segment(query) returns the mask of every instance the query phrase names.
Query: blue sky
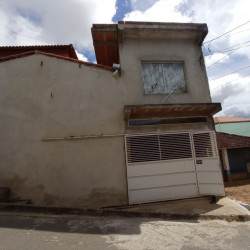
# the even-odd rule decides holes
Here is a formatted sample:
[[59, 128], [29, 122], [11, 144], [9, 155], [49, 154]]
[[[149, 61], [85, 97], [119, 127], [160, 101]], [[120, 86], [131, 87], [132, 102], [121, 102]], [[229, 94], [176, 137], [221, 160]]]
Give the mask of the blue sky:
[[125, 14], [126, 14], [132, 11], [133, 10], [132, 8], [131, 1], [127, 0], [116, 0], [116, 12], [114, 16], [112, 17], [112, 21], [114, 22], [118, 22], [119, 20], [123, 20], [125, 16]]
[[0, 14], [1, 18], [0, 29], [0, 46], [42, 44], [73, 44], [77, 51], [80, 59], [95, 62], [95, 57], [91, 33], [91, 27], [93, 23], [115, 23], [119, 20], [170, 22], [189, 22], [208, 23], [209, 33], [205, 42], [217, 37], [224, 33], [244, 24], [240, 27], [220, 38], [204, 44], [203, 49], [205, 57], [211, 93], [213, 101], [222, 102], [223, 108], [221, 115], [243, 116], [250, 117], [250, 68], [246, 68], [250, 63], [250, 31], [249, 12], [250, 2], [246, 0], [168, 0], [73, 0], [42, 0], [11, 0], [0, 0]]

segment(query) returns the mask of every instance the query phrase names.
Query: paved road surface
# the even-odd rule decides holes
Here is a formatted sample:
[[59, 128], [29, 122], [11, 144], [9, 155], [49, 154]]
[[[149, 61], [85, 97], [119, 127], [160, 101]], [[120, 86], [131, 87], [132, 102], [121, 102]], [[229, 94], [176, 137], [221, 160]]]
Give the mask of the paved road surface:
[[0, 214], [0, 250], [37, 250], [72, 249], [76, 250], [81, 249], [131, 249], [135, 250], [144, 249], [213, 249], [250, 249], [250, 222], [230, 222], [215, 220], [217, 221], [166, 221], [154, 219], [138, 218], [105, 217], [75, 216], [68, 217], [56, 216], [46, 216], [32, 217], [22, 214], [13, 216]]

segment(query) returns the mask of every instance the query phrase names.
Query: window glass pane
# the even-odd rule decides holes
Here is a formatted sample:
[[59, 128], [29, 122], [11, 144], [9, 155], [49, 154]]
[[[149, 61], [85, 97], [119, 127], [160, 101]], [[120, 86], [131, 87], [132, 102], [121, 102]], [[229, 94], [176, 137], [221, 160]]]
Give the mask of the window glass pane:
[[149, 119], [139, 119], [129, 120], [128, 124], [130, 127], [137, 126], [153, 125], [166, 124], [171, 124], [190, 123], [194, 123], [207, 122], [207, 118], [205, 117], [189, 117], [185, 118], [167, 118]]
[[143, 63], [142, 66], [142, 74], [144, 85], [144, 92], [147, 94], [157, 93], [157, 90], [156, 90], [159, 80], [159, 69], [161, 65], [159, 64]]
[[159, 94], [180, 93], [186, 93], [187, 91], [184, 75], [183, 63], [148, 63], [142, 62], [142, 75], [144, 86], [144, 94]]
[[186, 91], [186, 86], [184, 77], [183, 64], [181, 63], [164, 63], [163, 69], [164, 73], [165, 81], [164, 81], [167, 91], [167, 93], [169, 93], [174, 89], [173, 93], [185, 93]]

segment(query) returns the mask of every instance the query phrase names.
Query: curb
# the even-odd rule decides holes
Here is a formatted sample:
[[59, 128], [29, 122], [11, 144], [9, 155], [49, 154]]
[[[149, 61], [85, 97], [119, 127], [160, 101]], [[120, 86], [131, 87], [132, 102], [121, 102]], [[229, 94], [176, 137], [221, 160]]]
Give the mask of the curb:
[[113, 209], [99, 209], [77, 208], [53, 207], [46, 207], [30, 205], [26, 205], [2, 203], [0, 206], [0, 212], [6, 212], [15, 213], [20, 212], [28, 214], [29, 213], [34, 213], [30, 216], [36, 216], [33, 214], [62, 215], [75, 216], [75, 215], [79, 216], [83, 215], [94, 216], [118, 216], [130, 218], [140, 217], [160, 219], [169, 220], [224, 220], [230, 222], [234, 221], [241, 222], [250, 221], [250, 215], [215, 215], [193, 214], [174, 214], [155, 212], [133, 211], [123, 210], [117, 209], [111, 208]]

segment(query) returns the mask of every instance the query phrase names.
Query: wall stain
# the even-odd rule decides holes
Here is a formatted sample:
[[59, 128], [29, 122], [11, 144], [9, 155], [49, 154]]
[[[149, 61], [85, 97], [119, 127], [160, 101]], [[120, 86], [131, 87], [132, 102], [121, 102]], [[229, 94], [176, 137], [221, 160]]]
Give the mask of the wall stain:
[[12, 201], [25, 200], [30, 200], [32, 204], [36, 205], [47, 206], [55, 206], [70, 207], [81, 208], [79, 207], [97, 208], [111, 206], [128, 205], [128, 199], [126, 190], [116, 190], [113, 188], [96, 188], [87, 194], [86, 190], [79, 191], [78, 195], [73, 192], [71, 197], [55, 194], [45, 192], [46, 188], [45, 186], [40, 184], [34, 185], [30, 185], [28, 178], [22, 178], [16, 175], [13, 176], [13, 177], [2, 180], [0, 179], [1, 186], [10, 188], [11, 199]]

